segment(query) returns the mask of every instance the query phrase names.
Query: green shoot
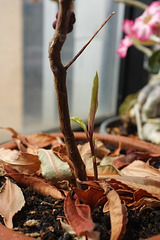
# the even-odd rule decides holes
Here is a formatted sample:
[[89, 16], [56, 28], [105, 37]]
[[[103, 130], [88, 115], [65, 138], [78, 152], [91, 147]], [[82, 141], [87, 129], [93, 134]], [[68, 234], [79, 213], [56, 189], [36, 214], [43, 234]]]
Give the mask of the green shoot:
[[91, 100], [90, 107], [90, 111], [88, 117], [88, 130], [86, 124], [80, 118], [76, 117], [74, 117], [70, 118], [71, 121], [77, 124], [82, 127], [82, 128], [86, 134], [87, 138], [87, 139], [89, 142], [91, 150], [91, 152], [93, 159], [94, 178], [96, 181], [98, 178], [98, 174], [96, 161], [95, 150], [95, 146], [93, 136], [94, 128], [95, 116], [98, 106], [98, 96], [99, 80], [97, 71], [93, 81], [92, 90]]

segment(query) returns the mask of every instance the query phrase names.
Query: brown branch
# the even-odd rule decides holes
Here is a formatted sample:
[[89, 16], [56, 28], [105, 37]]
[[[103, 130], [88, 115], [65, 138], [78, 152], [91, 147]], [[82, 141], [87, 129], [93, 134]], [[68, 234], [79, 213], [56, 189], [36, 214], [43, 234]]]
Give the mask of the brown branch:
[[65, 65], [65, 69], [67, 70], [73, 63], [82, 53], [91, 42], [94, 38], [104, 26], [108, 21], [115, 13], [116, 12], [112, 12], [108, 17], [102, 24], [100, 27], [90, 39], [82, 48], [75, 56], [72, 60]]
[[71, 127], [70, 123], [70, 119], [68, 103], [68, 99], [66, 85], [66, 77], [67, 73], [65, 67], [62, 65], [60, 53], [66, 38], [67, 30], [69, 19], [69, 13], [72, 1], [73, 0], [59, 0], [59, 13], [55, 33], [49, 44], [49, 57], [51, 69], [54, 75], [54, 82], [56, 91], [58, 111], [59, 117], [59, 121], [60, 129], [63, 134], [65, 143], [67, 148], [68, 156], [74, 165], [76, 178], [78, 178], [82, 180], [86, 180], [86, 175], [85, 166], [78, 151], [77, 147]]

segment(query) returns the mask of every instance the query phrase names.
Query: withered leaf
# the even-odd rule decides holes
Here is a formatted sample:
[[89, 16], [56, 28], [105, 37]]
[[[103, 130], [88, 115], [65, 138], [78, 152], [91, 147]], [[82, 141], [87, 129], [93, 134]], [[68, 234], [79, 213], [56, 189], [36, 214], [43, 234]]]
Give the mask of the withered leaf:
[[36, 155], [31, 154], [27, 153], [22, 153], [16, 150], [12, 150], [8, 149], [0, 148], [0, 163], [3, 163], [8, 165], [12, 167], [12, 168], [17, 170], [18, 172], [28, 174], [32, 174], [39, 170], [40, 167], [40, 163], [38, 159], [38, 156]]
[[78, 196], [79, 200], [83, 202], [83, 203], [88, 205], [92, 208], [93, 208], [98, 205], [97, 204], [101, 198], [105, 197], [104, 202], [106, 201], [106, 196], [104, 194], [104, 193], [103, 189], [93, 188], [95, 187], [90, 187], [86, 190], [85, 191], [75, 187], [73, 189], [77, 196]]
[[121, 171], [124, 175], [131, 176], [138, 176], [146, 178], [147, 177], [155, 178], [157, 181], [160, 181], [160, 171], [157, 169], [156, 169], [144, 162], [139, 160], [137, 160], [133, 162], [132, 163], [121, 170]]
[[4, 218], [4, 222], [7, 227], [9, 228], [13, 228], [13, 224], [12, 219], [15, 214], [16, 213], [24, 206], [25, 202], [23, 194], [21, 190], [16, 184], [11, 182], [9, 178], [6, 177], [6, 181], [1, 192], [0, 193], [0, 215]]
[[59, 181], [63, 180], [67, 180], [69, 181], [73, 179], [73, 177], [71, 169], [68, 163], [63, 161], [56, 155], [51, 150], [40, 149], [37, 151], [39, 160], [41, 163], [41, 171], [42, 175], [45, 179], [49, 181], [53, 184], [55, 184]]
[[115, 190], [111, 190], [107, 195], [109, 207], [111, 222], [111, 240], [122, 240], [126, 231], [126, 225], [128, 221], [127, 212], [127, 211], [126, 207], [122, 204], [118, 194], [117, 194]]
[[87, 205], [74, 203], [76, 202], [71, 199], [70, 192], [65, 199], [64, 204], [64, 211], [68, 222], [77, 235], [85, 235], [86, 232], [92, 232], [95, 226], [92, 220], [90, 207]]
[[17, 172], [17, 171], [6, 165], [4, 165], [4, 169], [7, 173], [10, 176], [18, 183], [19, 183], [24, 186], [32, 186], [34, 190], [41, 194], [45, 196], [51, 195], [54, 198], [60, 199], [64, 199], [64, 197], [63, 193], [54, 186], [52, 185], [42, 178], [35, 176], [22, 174]]

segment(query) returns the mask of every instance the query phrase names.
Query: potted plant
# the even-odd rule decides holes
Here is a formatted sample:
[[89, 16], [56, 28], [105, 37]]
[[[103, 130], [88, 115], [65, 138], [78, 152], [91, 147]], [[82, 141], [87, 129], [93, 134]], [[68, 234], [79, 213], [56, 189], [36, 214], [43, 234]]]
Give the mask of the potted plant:
[[[134, 21], [132, 20], [125, 19], [123, 25], [123, 30], [126, 35], [122, 40], [117, 51], [118, 55], [122, 58], [126, 57], [128, 48], [133, 45], [140, 51], [141, 51], [146, 55], [147, 59], [147, 68], [150, 74], [149, 83], [136, 93], [128, 96], [126, 98], [119, 108], [120, 119], [120, 123], [125, 121], [124, 125], [131, 125], [137, 129], [137, 134], [139, 138], [144, 140], [148, 140], [154, 143], [158, 144], [160, 143], [159, 126], [159, 106], [160, 102], [159, 95], [160, 82], [159, 77], [159, 44], [160, 40], [159, 35], [159, 1], [154, 1], [148, 6], [143, 3], [139, 1], [127, 1], [116, 0], [116, 2], [123, 2], [130, 5], [141, 8], [143, 11], [142, 15], [136, 18]], [[107, 119], [100, 130], [104, 132], [107, 125], [108, 125]]]
[[[67, 33], [71, 30], [73, 12], [71, 10], [72, 1], [59, 0], [59, 10], [56, 25], [55, 33], [49, 44], [49, 57], [51, 66], [54, 76], [54, 80], [57, 96], [57, 101], [61, 133], [48, 134], [42, 133], [37, 133], [26, 136], [20, 134], [11, 128], [7, 128], [12, 134], [13, 142], [1, 145], [0, 154], [1, 163], [0, 166], [0, 177], [1, 181], [0, 190], [0, 214], [6, 227], [0, 224], [0, 239], [33, 239], [37, 238], [42, 239], [103, 239], [130, 239], [130, 233], [125, 228], [135, 231], [131, 222], [127, 225], [128, 219], [127, 214], [131, 215], [132, 210], [136, 215], [137, 208], [142, 210], [137, 213], [141, 215], [141, 223], [146, 211], [149, 215], [150, 211], [155, 208], [155, 215], [159, 211], [160, 201], [159, 186], [160, 188], [159, 170], [152, 166], [159, 163], [160, 153], [160, 149], [155, 145], [138, 140], [134, 140], [128, 138], [97, 134], [93, 134], [94, 128], [94, 121], [98, 103], [98, 74], [96, 73], [93, 84], [90, 110], [88, 120], [88, 128], [80, 118], [72, 118], [71, 120], [79, 124], [83, 129], [85, 133], [73, 133], [70, 125], [70, 118], [67, 101], [66, 78], [67, 70], [94, 37], [87, 44], [78, 55], [65, 66], [62, 65], [60, 55]], [[20, 224], [19, 231], [25, 231], [29, 229], [33, 231], [26, 236], [11, 230], [16, 219]], [[86, 144], [77, 146], [77, 140], [81, 141], [85, 139], [89, 141]], [[111, 144], [117, 146], [113, 149], [107, 148], [104, 144]], [[95, 34], [95, 36], [114, 13], [112, 13]], [[147, 222], [149, 225], [148, 229], [152, 228], [155, 231], [153, 222]], [[25, 223], [21, 223], [21, 219], [28, 213]], [[25, 201], [24, 194], [27, 200], [29, 193], [33, 194], [30, 199]], [[47, 223], [42, 223], [42, 219], [47, 218]], [[146, 234], [142, 231], [141, 235], [146, 239]], [[32, 204], [38, 205], [38, 209], [34, 208]], [[42, 215], [40, 215], [41, 205], [43, 208]], [[22, 186], [27, 186], [22, 193]], [[42, 195], [36, 196], [37, 191]], [[64, 213], [58, 209], [63, 209], [64, 204]], [[57, 225], [53, 224], [56, 218]], [[43, 230], [44, 225], [47, 232]], [[132, 149], [140, 150], [138, 152]], [[129, 151], [123, 150], [127, 148]], [[157, 237], [151, 238], [155, 240]]]

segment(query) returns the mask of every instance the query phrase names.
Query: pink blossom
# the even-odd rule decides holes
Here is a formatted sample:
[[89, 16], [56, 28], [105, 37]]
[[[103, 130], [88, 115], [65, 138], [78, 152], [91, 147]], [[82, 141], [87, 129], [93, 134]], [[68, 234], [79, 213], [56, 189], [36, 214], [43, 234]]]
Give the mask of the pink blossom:
[[125, 58], [126, 57], [128, 48], [133, 45], [134, 32], [132, 31], [133, 23], [134, 23], [133, 20], [126, 20], [128, 19], [124, 20], [122, 28], [125, 33], [128, 34], [124, 37], [125, 38], [121, 40], [119, 47], [117, 51], [117, 53], [121, 58]]
[[150, 37], [152, 33], [156, 33], [157, 32], [153, 32], [156, 26], [160, 26], [160, 2], [158, 1], [154, 1], [154, 2], [149, 5], [151, 6], [148, 6], [141, 16], [135, 19], [135, 22], [132, 30], [134, 31], [137, 37], [140, 41], [145, 41], [149, 40]]
[[131, 38], [127, 35], [126, 34], [125, 38], [122, 39], [119, 46], [118, 50], [116, 51], [118, 55], [122, 58], [125, 58], [126, 57], [128, 48], [133, 45], [133, 42]]
[[122, 29], [126, 35], [121, 41], [119, 47], [117, 51], [117, 54], [122, 58], [126, 57], [128, 48], [133, 45], [136, 44], [148, 45], [152, 45], [158, 42], [156, 38], [153, 38], [155, 35], [159, 37], [160, 37], [160, 1], [155, 1], [149, 5], [146, 9], [141, 16], [135, 19], [135, 21], [125, 19], [123, 23]]

